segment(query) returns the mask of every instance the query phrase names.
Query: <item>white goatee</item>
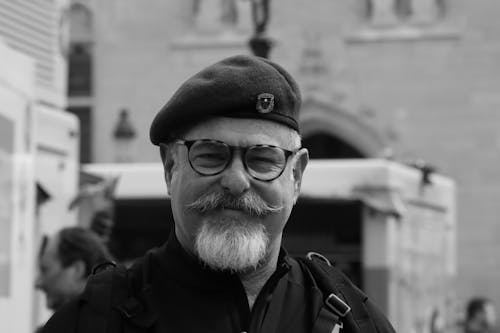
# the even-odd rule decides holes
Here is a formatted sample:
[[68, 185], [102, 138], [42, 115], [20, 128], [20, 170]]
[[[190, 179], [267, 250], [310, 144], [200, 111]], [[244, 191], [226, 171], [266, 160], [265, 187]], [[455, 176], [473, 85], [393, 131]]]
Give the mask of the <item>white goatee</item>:
[[262, 224], [255, 224], [239, 221], [232, 219], [224, 218], [216, 221], [210, 220], [205, 222], [200, 228], [196, 237], [195, 249], [199, 258], [206, 264], [213, 269], [218, 270], [229, 270], [235, 272], [243, 272], [255, 269], [266, 256], [269, 242], [269, 238]]

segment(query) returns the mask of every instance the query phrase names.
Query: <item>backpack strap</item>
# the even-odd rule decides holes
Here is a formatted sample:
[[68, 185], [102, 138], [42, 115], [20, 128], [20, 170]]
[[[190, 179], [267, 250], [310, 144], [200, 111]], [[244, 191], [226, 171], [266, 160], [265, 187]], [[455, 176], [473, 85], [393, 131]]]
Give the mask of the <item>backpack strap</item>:
[[377, 331], [369, 316], [369, 314], [364, 304], [369, 298], [360, 290], [339, 270], [335, 267], [322, 255], [315, 253], [309, 253], [306, 258], [296, 258], [305, 273], [310, 277], [320, 290], [323, 295], [324, 304], [320, 311], [314, 326], [314, 333], [339, 332], [342, 327], [349, 332], [377, 333]]
[[[124, 297], [122, 289], [128, 290], [127, 286], [126, 269], [121, 266], [117, 266], [98, 271], [93, 270], [94, 274], [90, 276], [81, 298], [81, 310], [78, 323], [78, 333], [90, 332], [97, 333], [106, 333], [112, 308], [112, 299], [117, 297]], [[120, 294], [116, 295], [117, 291]]]
[[116, 307], [124, 319], [124, 333], [140, 333], [145, 332], [154, 325], [157, 320], [157, 315], [153, 310], [152, 288], [151, 285], [152, 252], [149, 252], [145, 257], [140, 266], [133, 267], [132, 269], [136, 269], [136, 276], [140, 274], [140, 279], [136, 280], [136, 285], [140, 285], [140, 290], [127, 298], [116, 305]]
[[313, 332], [322, 333], [339, 333], [340, 329], [344, 328], [344, 322], [347, 315], [351, 310], [349, 306], [333, 293], [331, 293], [325, 300], [324, 306], [321, 308], [317, 318], [314, 324]]
[[[121, 327], [120, 332], [129, 333], [145, 333], [156, 322], [157, 316], [151, 309], [152, 298], [149, 273], [151, 266], [150, 262], [151, 254], [148, 254], [144, 260], [139, 261], [128, 269], [122, 266], [107, 267], [106, 269], [95, 272], [90, 277], [81, 299], [81, 312], [78, 324], [78, 333], [111, 333], [117, 331]], [[137, 285], [141, 287], [138, 291]]]

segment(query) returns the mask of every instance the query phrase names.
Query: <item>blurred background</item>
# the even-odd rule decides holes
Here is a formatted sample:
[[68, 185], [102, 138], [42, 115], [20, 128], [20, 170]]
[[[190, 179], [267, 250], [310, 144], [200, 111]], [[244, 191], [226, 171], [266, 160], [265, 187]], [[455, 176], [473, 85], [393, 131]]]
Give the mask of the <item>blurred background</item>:
[[68, 225], [80, 225], [98, 231], [117, 258], [126, 264], [166, 240], [172, 221], [157, 147], [149, 142], [149, 124], [156, 113], [184, 80], [211, 63], [234, 54], [258, 54], [276, 61], [292, 73], [302, 87], [303, 103], [300, 125], [304, 144], [313, 160], [305, 176], [303, 194], [285, 232], [285, 244], [295, 256], [314, 250], [331, 258], [377, 301], [400, 332], [450, 332], [461, 319], [465, 301], [474, 296], [487, 296], [500, 305], [499, 223], [500, 209], [500, 33], [500, 2], [493, 0], [126, 0], [1, 0], [0, 5], [0, 291], [0, 331], [31, 332], [50, 315], [39, 292], [32, 287], [37, 271], [37, 254], [42, 237]]

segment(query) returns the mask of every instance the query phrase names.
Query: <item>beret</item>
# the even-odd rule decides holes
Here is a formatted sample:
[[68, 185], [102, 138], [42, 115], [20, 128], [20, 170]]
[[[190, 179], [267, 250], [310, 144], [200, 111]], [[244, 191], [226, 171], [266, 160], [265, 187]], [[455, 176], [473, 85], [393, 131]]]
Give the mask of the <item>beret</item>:
[[208, 117], [220, 116], [225, 117], [263, 119], [283, 124], [299, 132], [298, 119], [301, 101], [301, 96], [297, 83], [287, 71], [277, 64], [264, 58], [245, 55], [237, 55], [222, 60], [202, 70], [184, 82], [165, 105], [158, 112], [152, 122], [150, 130], [150, 138], [152, 143], [156, 145], [171, 139], [172, 130], [186, 129], [202, 121]]

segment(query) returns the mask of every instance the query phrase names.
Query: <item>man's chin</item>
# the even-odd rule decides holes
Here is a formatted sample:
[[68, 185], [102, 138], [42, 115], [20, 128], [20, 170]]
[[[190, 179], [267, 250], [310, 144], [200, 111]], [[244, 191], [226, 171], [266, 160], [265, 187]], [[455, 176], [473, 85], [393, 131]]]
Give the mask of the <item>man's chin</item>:
[[232, 273], [238, 273], [243, 274], [251, 272], [256, 270], [261, 262], [261, 260], [250, 261], [246, 261], [243, 263], [235, 261], [231, 262], [221, 262], [220, 257], [214, 258], [209, 258], [203, 257], [205, 258], [201, 258], [202, 262], [209, 267], [214, 270], [219, 271], [228, 271]]
[[47, 302], [46, 304], [48, 309], [52, 310], [53, 311], [59, 310], [57, 309], [61, 307], [60, 306], [59, 304], [52, 301], [51, 302]]
[[47, 299], [46, 306], [47, 304], [47, 308], [53, 311], [56, 311], [63, 306], [65, 302], [61, 300], [53, 299]]
[[269, 239], [263, 225], [251, 225], [251, 224], [228, 225], [226, 230], [222, 229], [221, 225], [205, 224], [200, 230], [196, 238], [196, 252], [201, 261], [213, 269], [222, 271], [227, 270], [242, 273], [255, 270], [266, 256], [268, 248]]

